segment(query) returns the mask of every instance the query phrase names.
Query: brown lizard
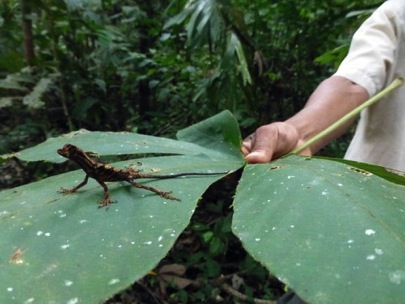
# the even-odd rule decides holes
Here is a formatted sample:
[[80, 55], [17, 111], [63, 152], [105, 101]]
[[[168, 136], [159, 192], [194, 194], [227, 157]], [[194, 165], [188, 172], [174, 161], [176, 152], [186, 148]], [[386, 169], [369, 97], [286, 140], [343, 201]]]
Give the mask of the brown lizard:
[[152, 174], [146, 174], [134, 169], [119, 169], [96, 161], [91, 158], [79, 147], [69, 144], [65, 144], [62, 148], [57, 150], [58, 154], [73, 161], [81, 167], [85, 171], [86, 175], [83, 181], [79, 184], [71, 189], [61, 188], [61, 192], [65, 194], [75, 193], [80, 188], [87, 184], [89, 177], [94, 179], [104, 188], [104, 200], [99, 204], [99, 208], [107, 206], [112, 202], [109, 194], [109, 190], [105, 182], [113, 182], [126, 181], [138, 188], [146, 189], [155, 193], [162, 197], [172, 200], [179, 200], [171, 195], [170, 192], [166, 192], [149, 186], [143, 185], [134, 181], [135, 179], [146, 178], [154, 178], [161, 179], [174, 178], [182, 176], [199, 175], [212, 175], [225, 174], [229, 172], [207, 172], [209, 173], [197, 172], [181, 173], [164, 175]]

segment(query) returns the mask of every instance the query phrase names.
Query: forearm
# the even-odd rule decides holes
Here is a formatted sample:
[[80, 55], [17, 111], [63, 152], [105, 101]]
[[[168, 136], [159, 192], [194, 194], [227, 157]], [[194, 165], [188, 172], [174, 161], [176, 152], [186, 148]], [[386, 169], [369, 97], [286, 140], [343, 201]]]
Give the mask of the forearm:
[[[344, 78], [337, 76], [332, 76], [321, 83], [311, 96], [306, 105], [300, 112], [284, 122], [277, 122], [259, 127], [254, 133], [250, 135], [243, 141], [242, 152], [245, 156], [246, 161], [250, 163], [264, 163], [272, 160], [289, 153], [295, 148], [301, 145], [331, 125], [368, 99], [368, 94], [365, 89]], [[306, 155], [312, 155], [322, 147], [343, 133], [352, 122], [348, 123], [303, 151], [299, 154]]]
[[[298, 139], [297, 146], [302, 144], [332, 124], [352, 110], [367, 100], [369, 96], [366, 90], [362, 87], [342, 77], [336, 76], [332, 76], [321, 83], [310, 97], [305, 107], [298, 113], [285, 122], [291, 125], [298, 131]], [[330, 134], [325, 138], [312, 145], [309, 150], [305, 151], [306, 154], [313, 154], [331, 141], [339, 136], [346, 131], [353, 121], [349, 122]]]

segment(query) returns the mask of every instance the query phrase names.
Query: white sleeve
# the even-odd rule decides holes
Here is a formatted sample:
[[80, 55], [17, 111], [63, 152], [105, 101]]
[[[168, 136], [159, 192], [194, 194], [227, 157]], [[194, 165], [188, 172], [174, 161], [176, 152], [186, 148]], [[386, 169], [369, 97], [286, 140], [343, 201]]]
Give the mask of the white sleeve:
[[364, 87], [368, 91], [369, 96], [373, 96], [385, 86], [389, 82], [398, 58], [398, 49], [403, 33], [403, 25], [405, 17], [405, 0], [391, 0], [384, 3], [366, 20], [356, 32], [353, 37], [347, 57], [342, 62], [335, 75], [344, 77]]

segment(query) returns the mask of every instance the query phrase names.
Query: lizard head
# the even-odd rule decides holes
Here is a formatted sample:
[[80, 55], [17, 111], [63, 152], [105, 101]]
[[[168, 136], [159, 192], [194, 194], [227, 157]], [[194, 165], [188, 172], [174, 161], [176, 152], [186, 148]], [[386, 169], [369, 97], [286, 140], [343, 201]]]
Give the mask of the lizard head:
[[72, 155], [76, 154], [77, 151], [82, 149], [70, 144], [65, 144], [62, 148], [57, 150], [57, 153], [62, 156], [66, 158], [71, 158]]

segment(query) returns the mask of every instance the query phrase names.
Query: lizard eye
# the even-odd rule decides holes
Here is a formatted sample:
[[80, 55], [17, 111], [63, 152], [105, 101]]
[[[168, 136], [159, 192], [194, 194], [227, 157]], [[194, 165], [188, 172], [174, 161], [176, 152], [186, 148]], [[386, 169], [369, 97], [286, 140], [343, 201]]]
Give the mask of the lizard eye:
[[70, 144], [65, 144], [62, 149], [67, 153], [72, 151], [75, 150], [75, 146], [74, 146]]

